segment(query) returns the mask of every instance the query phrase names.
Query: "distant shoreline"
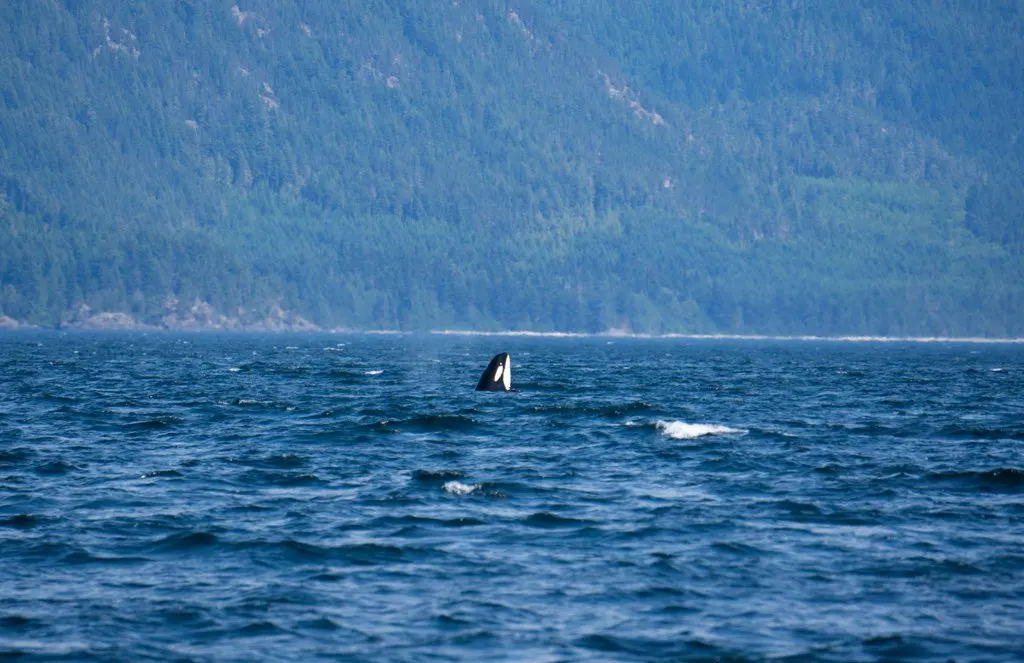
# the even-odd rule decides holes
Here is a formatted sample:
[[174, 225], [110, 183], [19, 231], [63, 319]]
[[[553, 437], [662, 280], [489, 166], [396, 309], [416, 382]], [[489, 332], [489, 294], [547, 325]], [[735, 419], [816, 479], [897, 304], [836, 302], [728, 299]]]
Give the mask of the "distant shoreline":
[[433, 330], [429, 334], [438, 335], [467, 336], [539, 337], [552, 338], [585, 338], [669, 340], [673, 339], [692, 340], [780, 341], [813, 341], [863, 343], [867, 342], [882, 343], [963, 343], [990, 344], [1024, 344], [1024, 338], [949, 337], [933, 336], [907, 336], [897, 337], [862, 335], [772, 335], [750, 334], [696, 334], [678, 333], [656, 334], [609, 332], [588, 333], [578, 332], [487, 331]]
[[0, 325], [0, 333], [29, 333], [33, 332], [85, 334], [112, 333], [255, 334], [312, 334], [345, 335], [402, 336], [426, 335], [439, 336], [526, 338], [632, 340], [698, 340], [805, 342], [861, 343], [916, 343], [1009, 344], [1013, 345], [1024, 344], [1024, 337], [995, 338], [981, 337], [912, 336], [838, 335], [726, 334], [667, 333], [663, 334], [631, 333], [619, 331], [593, 332], [544, 332], [524, 330], [487, 331], [467, 330], [403, 330], [338, 328], [328, 329], [305, 326], [298, 328], [283, 326], [279, 328], [237, 326], [228, 328], [208, 327], [166, 327], [145, 325], [118, 327], [86, 327], [78, 326], [42, 327], [26, 324]]

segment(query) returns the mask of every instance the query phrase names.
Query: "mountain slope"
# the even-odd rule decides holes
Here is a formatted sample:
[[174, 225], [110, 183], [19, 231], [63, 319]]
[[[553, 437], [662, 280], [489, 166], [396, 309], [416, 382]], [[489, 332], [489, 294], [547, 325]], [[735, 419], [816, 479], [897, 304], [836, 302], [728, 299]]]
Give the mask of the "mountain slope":
[[0, 43], [0, 247], [0, 314], [48, 326], [82, 320], [86, 310], [123, 312], [150, 324], [178, 326], [295, 319], [325, 326], [404, 328], [460, 327], [559, 330], [1016, 335], [1024, 332], [1021, 194], [1024, 154], [1019, 140], [1024, 70], [1021, 7], [982, 7], [967, 13], [950, 4], [898, 7], [865, 1], [837, 10], [797, 2], [635, 3], [628, 12], [610, 2], [381, 2], [231, 3], [186, 1], [142, 8], [97, 0], [17, 4], [0, 9], [0, 21], [11, 38]]

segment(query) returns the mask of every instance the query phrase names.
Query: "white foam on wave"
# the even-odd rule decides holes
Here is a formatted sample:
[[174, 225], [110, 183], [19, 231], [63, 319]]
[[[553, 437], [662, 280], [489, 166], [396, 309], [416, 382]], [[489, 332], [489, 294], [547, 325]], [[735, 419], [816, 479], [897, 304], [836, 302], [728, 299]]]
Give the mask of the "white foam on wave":
[[365, 375], [370, 376], [375, 376], [380, 375], [384, 372], [381, 368], [381, 370], [370, 370], [365, 372]]
[[465, 484], [455, 480], [444, 482], [443, 487], [444, 492], [455, 495], [468, 495], [476, 491], [480, 488], [480, 484]]
[[963, 343], [990, 344], [1024, 344], [1024, 337], [956, 337], [934, 336], [925, 337], [911, 336], [835, 335], [778, 335], [756, 334], [702, 334], [672, 333], [662, 334], [632, 333], [621, 330], [611, 330], [596, 333], [576, 332], [540, 332], [524, 330], [486, 331], [447, 329], [436, 329], [429, 332], [435, 335], [452, 336], [508, 337], [577, 338], [677, 339], [698, 340], [766, 341], [798, 341], [864, 343]]
[[734, 434], [745, 434], [747, 430], [731, 428], [726, 426], [711, 424], [693, 424], [680, 421], [660, 421], [656, 421], [656, 427], [659, 432], [667, 437], [674, 439], [692, 439], [709, 435]]
[[595, 336], [595, 334], [572, 332], [540, 332], [524, 330], [516, 331], [485, 331], [463, 330], [453, 330], [443, 329], [441, 330], [431, 330], [430, 333], [434, 335], [449, 336], [468, 336], [491, 337], [527, 337], [550, 338], [583, 338]]
[[229, 371], [227, 372], [235, 373], [239, 372], [241, 369], [238, 367], [231, 367], [227, 369]]

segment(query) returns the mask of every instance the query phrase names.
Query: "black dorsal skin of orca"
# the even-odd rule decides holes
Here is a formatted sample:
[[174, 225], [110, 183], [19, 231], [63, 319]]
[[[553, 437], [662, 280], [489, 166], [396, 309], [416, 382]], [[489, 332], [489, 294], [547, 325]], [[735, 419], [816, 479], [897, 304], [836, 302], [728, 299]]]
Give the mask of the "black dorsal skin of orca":
[[511, 381], [510, 376], [511, 368], [509, 355], [506, 351], [493, 356], [487, 367], [483, 372], [476, 388], [477, 391], [509, 391], [511, 388]]

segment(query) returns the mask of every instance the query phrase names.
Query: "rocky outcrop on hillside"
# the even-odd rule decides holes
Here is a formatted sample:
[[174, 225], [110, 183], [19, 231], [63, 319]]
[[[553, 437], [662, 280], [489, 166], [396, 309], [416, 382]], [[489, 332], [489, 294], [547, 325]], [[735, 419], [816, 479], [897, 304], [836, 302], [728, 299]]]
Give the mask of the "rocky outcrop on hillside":
[[[83, 304], [76, 310], [70, 313], [60, 325], [60, 329], [97, 330], [194, 331], [257, 331], [274, 332], [321, 331], [319, 327], [297, 313], [287, 311], [276, 303], [261, 311], [238, 309], [233, 316], [219, 311], [207, 302], [200, 300], [184, 305], [176, 297], [170, 296], [165, 300], [163, 315], [157, 320], [140, 320], [129, 313], [113, 311], [94, 312], [90, 306]], [[12, 320], [10, 328], [17, 328], [20, 323]], [[4, 318], [0, 317], [0, 327], [4, 327]]]
[[3, 314], [0, 314], [0, 330], [23, 329], [32, 328], [32, 326]]

